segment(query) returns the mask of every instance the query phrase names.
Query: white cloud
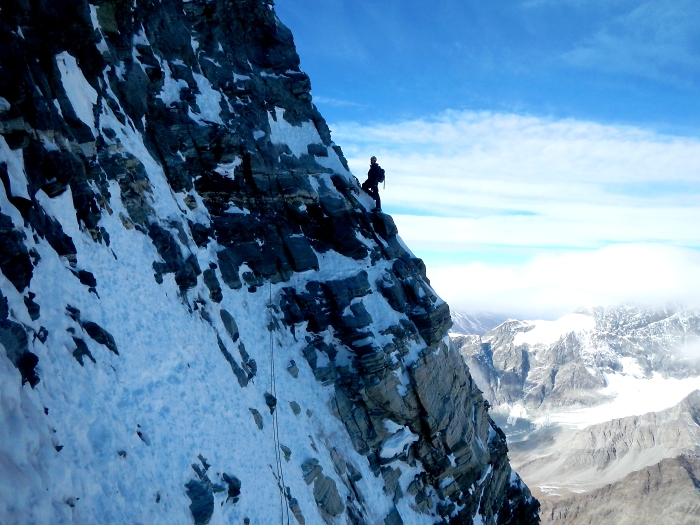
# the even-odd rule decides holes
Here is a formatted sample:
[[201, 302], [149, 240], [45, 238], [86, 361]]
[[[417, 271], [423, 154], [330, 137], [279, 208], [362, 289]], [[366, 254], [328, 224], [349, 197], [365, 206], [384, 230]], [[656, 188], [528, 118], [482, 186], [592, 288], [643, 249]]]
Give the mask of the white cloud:
[[700, 306], [700, 252], [683, 248], [644, 244], [613, 245], [599, 250], [539, 255], [524, 263], [491, 266], [479, 263], [452, 266], [428, 265], [428, 276], [435, 291], [451, 305], [452, 310], [469, 312], [488, 311], [524, 318], [556, 318], [578, 308], [600, 305], [639, 304], [651, 306], [659, 306], [671, 303]]
[[662, 135], [643, 129], [569, 120], [552, 120], [523, 115], [450, 111], [433, 118], [370, 126], [344, 123], [333, 125], [335, 140], [342, 145], [352, 169], [363, 181], [370, 155], [377, 155], [387, 174], [387, 188], [381, 191], [384, 208], [393, 215], [403, 239], [416, 255], [425, 259], [434, 288], [454, 309], [470, 312], [487, 311], [529, 318], [538, 317], [553, 318], [583, 306], [637, 302], [651, 305], [693, 301], [700, 297], [700, 250], [700, 211], [700, 139]]
[[570, 120], [557, 121], [519, 115], [452, 111], [434, 118], [371, 126], [342, 123], [333, 125], [335, 140], [342, 145], [353, 171], [363, 180], [370, 155], [376, 155], [387, 172], [387, 187], [382, 193], [385, 209], [402, 217], [402, 235], [407, 241], [433, 239], [442, 242], [550, 246], [601, 247], [614, 242], [658, 242], [700, 247], [700, 230], [689, 225], [700, 224], [700, 139], [668, 136], [633, 127], [613, 126]]
[[356, 102], [329, 97], [319, 96], [314, 96], [313, 100], [316, 105], [324, 105], [334, 107], [363, 107], [364, 105]]

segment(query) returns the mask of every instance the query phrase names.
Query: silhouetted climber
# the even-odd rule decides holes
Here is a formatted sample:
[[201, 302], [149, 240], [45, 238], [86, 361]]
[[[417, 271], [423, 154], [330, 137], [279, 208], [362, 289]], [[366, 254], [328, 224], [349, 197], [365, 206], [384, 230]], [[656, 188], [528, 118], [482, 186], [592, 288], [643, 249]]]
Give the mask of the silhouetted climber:
[[384, 170], [377, 164], [377, 158], [373, 156], [370, 158], [371, 162], [367, 180], [362, 185], [362, 189], [373, 197], [376, 203], [376, 207], [371, 211], [381, 211], [381, 202], [378, 190], [378, 185], [380, 182], [384, 182], [385, 178]]

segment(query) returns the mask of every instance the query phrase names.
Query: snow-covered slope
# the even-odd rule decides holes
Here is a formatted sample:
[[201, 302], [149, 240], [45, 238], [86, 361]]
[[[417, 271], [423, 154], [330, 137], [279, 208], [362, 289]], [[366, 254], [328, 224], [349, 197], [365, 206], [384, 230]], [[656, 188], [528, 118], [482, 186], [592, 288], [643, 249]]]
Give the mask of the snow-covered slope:
[[431, 289], [422, 264], [403, 243], [390, 216], [368, 212], [374, 201], [362, 192], [311, 100], [309, 78], [301, 71], [290, 33], [276, 18], [272, 3], [263, 0], [124, 2], [117, 1], [28, 3], [11, 0], [3, 4], [0, 19], [0, 179], [0, 523], [271, 523], [275, 522], [376, 524], [427, 523], [536, 524], [538, 503], [508, 464], [504, 435], [487, 414], [487, 405], [458, 353], [448, 344], [449, 308]]

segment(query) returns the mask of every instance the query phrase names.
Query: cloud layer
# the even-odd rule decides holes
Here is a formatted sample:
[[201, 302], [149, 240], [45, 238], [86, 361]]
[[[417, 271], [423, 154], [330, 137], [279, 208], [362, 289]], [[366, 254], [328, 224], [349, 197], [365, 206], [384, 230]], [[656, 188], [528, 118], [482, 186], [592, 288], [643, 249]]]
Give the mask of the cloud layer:
[[491, 265], [478, 262], [460, 265], [442, 265], [428, 261], [428, 276], [434, 289], [454, 310], [468, 312], [494, 312], [523, 319], [553, 319], [582, 307], [636, 304], [647, 306], [662, 306], [670, 304], [700, 307], [700, 252], [683, 248], [649, 244], [619, 244], [596, 250], [575, 252], [542, 253], [523, 263]]
[[425, 258], [436, 291], [456, 309], [470, 312], [489, 311], [524, 317], [552, 317], [582, 306], [619, 304], [625, 302], [656, 304], [691, 301], [700, 295], [700, 169], [700, 143], [699, 139], [661, 135], [635, 127], [611, 126], [572, 120], [551, 120], [520, 115], [448, 111], [434, 118], [371, 126], [334, 124], [334, 139], [342, 144], [354, 173], [363, 181], [370, 155], [376, 155], [387, 172], [387, 188], [381, 191], [385, 208], [396, 220], [401, 236], [417, 255]]
[[386, 207], [404, 226], [401, 234], [409, 240], [467, 245], [475, 243], [516, 246], [601, 247], [614, 242], [655, 242], [700, 247], [700, 229], [689, 226], [700, 223], [700, 139], [659, 135], [633, 127], [609, 126], [572, 120], [556, 121], [510, 114], [447, 112], [435, 118], [372, 126], [334, 124], [334, 139], [343, 145], [352, 170], [363, 180], [369, 156], [375, 154], [387, 172]]

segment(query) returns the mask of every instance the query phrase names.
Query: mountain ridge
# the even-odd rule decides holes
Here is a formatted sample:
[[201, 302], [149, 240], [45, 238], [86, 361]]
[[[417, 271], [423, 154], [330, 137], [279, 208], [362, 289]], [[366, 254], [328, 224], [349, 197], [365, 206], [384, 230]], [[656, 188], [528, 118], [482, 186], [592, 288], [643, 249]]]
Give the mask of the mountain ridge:
[[374, 203], [361, 189], [311, 99], [309, 78], [300, 69], [291, 33], [276, 17], [272, 1], [183, 1], [60, 0], [33, 3], [11, 0], [3, 5], [0, 23], [0, 124], [1, 231], [0, 362], [3, 474], [0, 478], [0, 519], [11, 523], [166, 522], [173, 523], [265, 523], [279, 517], [299, 523], [538, 523], [538, 503], [508, 463], [506, 442], [460, 356], [448, 343], [449, 308], [430, 287], [423, 262], [407, 250], [390, 215], [369, 212]]

